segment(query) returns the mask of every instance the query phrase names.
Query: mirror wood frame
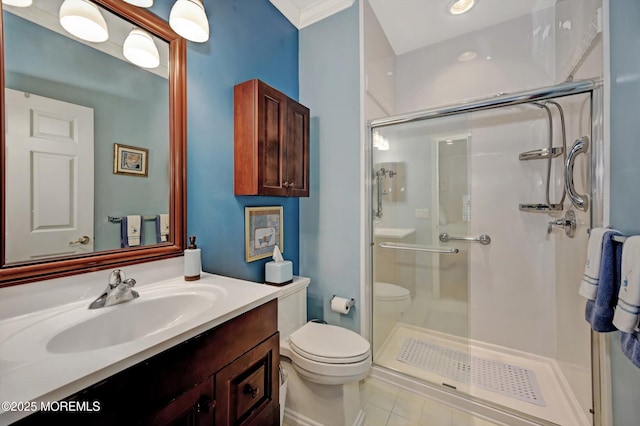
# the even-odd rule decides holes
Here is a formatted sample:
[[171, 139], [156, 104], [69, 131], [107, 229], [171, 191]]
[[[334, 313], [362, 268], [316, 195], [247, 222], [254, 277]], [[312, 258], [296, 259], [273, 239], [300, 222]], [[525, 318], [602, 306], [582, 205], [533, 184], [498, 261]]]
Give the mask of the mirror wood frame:
[[169, 43], [169, 186], [170, 242], [156, 245], [103, 251], [63, 258], [5, 264], [4, 238], [6, 225], [6, 184], [5, 113], [4, 32], [4, 26], [0, 12], [0, 88], [2, 112], [0, 116], [0, 163], [2, 170], [0, 177], [0, 197], [1, 207], [0, 228], [2, 237], [0, 259], [0, 287], [56, 278], [174, 257], [182, 255], [186, 241], [186, 40], [175, 33], [166, 21], [146, 10], [129, 4], [120, 0], [91, 0], [96, 4], [148, 31]]

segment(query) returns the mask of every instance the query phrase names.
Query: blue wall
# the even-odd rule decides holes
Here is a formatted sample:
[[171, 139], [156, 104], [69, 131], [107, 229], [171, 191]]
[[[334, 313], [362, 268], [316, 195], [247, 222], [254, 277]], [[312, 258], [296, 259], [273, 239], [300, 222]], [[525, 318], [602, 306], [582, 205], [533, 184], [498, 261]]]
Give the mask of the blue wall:
[[[293, 98], [298, 99], [298, 30], [267, 0], [205, 0], [204, 4], [210, 23], [211, 33], [209, 41], [203, 44], [189, 43], [187, 55], [188, 97], [188, 193], [188, 234], [197, 236], [197, 242], [202, 251], [203, 269], [208, 272], [260, 282], [264, 281], [264, 265], [269, 259], [246, 263], [244, 259], [244, 206], [284, 206], [284, 257], [294, 263], [294, 273], [298, 273], [299, 231], [299, 202], [297, 198], [274, 197], [234, 197], [233, 191], [233, 85], [257, 77]], [[167, 21], [172, 2], [157, 1], [151, 10]]]
[[[636, 0], [610, 0], [611, 98], [611, 225], [627, 235], [640, 235], [640, 121], [638, 120], [640, 107], [640, 2]], [[611, 351], [614, 425], [623, 426], [640, 424], [640, 369], [635, 368], [621, 351], [619, 333], [615, 333], [611, 341], [612, 347]]]
[[[357, 2], [346, 10], [300, 30], [300, 100], [311, 109], [311, 197], [300, 201], [301, 275], [312, 277], [308, 291], [308, 318], [321, 318], [332, 324], [340, 325], [358, 331], [360, 327], [360, 224], [360, 156], [360, 72], [359, 7]], [[347, 315], [340, 315], [330, 310], [330, 300], [333, 294], [357, 300], [356, 308]]]
[[[95, 191], [94, 214], [94, 250], [114, 249], [120, 247], [120, 226], [109, 222], [106, 217], [130, 214], [154, 215], [168, 212], [169, 181], [168, 176], [168, 83], [166, 79], [27, 21], [4, 11], [5, 58], [6, 62], [6, 87], [93, 108], [94, 112], [94, 183]], [[117, 143], [149, 148], [149, 174], [148, 178], [117, 175], [113, 175], [113, 145]], [[146, 222], [145, 227], [145, 244], [156, 244], [154, 222]]]

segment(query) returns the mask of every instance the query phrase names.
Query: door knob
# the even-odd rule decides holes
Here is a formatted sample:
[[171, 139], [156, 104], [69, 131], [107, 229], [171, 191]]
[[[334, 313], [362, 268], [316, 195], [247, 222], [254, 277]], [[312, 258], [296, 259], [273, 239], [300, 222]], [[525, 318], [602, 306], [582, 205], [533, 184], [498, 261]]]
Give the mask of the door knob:
[[78, 240], [69, 242], [70, 245], [80, 244], [85, 245], [89, 243], [91, 239], [87, 236], [86, 235], [81, 237]]

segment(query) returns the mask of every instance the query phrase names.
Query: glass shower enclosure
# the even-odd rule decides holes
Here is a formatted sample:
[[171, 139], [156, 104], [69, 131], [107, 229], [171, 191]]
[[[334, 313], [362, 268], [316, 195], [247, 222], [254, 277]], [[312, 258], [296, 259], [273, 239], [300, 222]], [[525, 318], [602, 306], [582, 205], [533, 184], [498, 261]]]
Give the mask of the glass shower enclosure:
[[[593, 425], [591, 331], [584, 319], [584, 303], [577, 291], [584, 268], [589, 229], [593, 220], [593, 205], [576, 205], [575, 196], [598, 200], [593, 183], [598, 141], [593, 82], [576, 83], [559, 89], [525, 93], [483, 102], [372, 121], [370, 126], [371, 192], [371, 335], [375, 367], [392, 371], [417, 381], [544, 424]], [[588, 146], [578, 150], [574, 144], [579, 141]]]

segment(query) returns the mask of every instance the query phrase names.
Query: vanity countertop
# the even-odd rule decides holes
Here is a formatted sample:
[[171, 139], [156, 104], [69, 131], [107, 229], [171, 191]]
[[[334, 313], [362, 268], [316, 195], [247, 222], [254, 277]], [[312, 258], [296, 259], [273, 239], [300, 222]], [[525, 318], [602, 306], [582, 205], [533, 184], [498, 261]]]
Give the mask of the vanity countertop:
[[[182, 276], [144, 286], [136, 287], [140, 294], [139, 298], [122, 304], [88, 311], [86, 307], [95, 297], [22, 315], [0, 320], [0, 393], [2, 401], [21, 403], [30, 402], [34, 406], [63, 399], [112, 375], [225, 322], [277, 297], [280, 288], [222, 276], [203, 273], [199, 281], [185, 282]], [[151, 334], [122, 343], [96, 349], [86, 348], [68, 353], [51, 353], [52, 335], [60, 333], [60, 321], [55, 319], [77, 311], [83, 316], [83, 324], [108, 311], [126, 307], [129, 312], [135, 312], [137, 304], [150, 300], [157, 288], [164, 289], [179, 288], [181, 294], [193, 293], [197, 296], [199, 290], [213, 291], [208, 305], [201, 312], [163, 327]], [[28, 415], [29, 411], [12, 411], [3, 405], [0, 410], [0, 425], [9, 424]], [[26, 330], [29, 334], [28, 345], [15, 344], [16, 336]], [[200, 296], [191, 299], [200, 301]]]

